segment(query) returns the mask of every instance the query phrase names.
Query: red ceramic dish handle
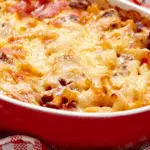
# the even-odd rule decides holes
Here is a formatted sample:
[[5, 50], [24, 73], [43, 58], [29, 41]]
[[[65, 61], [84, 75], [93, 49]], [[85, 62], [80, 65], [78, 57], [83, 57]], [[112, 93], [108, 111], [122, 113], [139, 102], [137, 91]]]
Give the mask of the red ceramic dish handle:
[[132, 2], [140, 6], [142, 6], [150, 8], [150, 5], [149, 4], [145, 4], [141, 2], [138, 1], [140, 0], [131, 0]]

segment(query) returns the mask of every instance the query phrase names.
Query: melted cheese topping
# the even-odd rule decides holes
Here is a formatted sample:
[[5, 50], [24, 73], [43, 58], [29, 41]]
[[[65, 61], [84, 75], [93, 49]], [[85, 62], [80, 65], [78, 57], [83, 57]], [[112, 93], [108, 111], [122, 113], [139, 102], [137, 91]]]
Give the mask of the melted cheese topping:
[[104, 10], [100, 10], [96, 4], [91, 4], [86, 1], [84, 3], [77, 1], [67, 1], [63, 0], [59, 1], [40, 3], [33, 1], [33, 4], [22, 1], [2, 1], [0, 3], [0, 12], [1, 14], [0, 21], [0, 92], [3, 94], [24, 102], [47, 107], [75, 111], [98, 112], [105, 112], [120, 111], [150, 105], [150, 51], [146, 48], [149, 40], [149, 29], [145, 26], [142, 27], [141, 32], [137, 31], [136, 20], [128, 19], [123, 21], [116, 9], [112, 8]]

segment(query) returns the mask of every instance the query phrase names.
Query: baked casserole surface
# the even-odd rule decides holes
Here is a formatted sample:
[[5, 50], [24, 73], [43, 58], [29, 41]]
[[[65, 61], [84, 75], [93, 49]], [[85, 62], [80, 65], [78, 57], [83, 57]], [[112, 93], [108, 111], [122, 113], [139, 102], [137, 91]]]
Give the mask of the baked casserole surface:
[[106, 2], [99, 9], [97, 5], [86, 0], [35, 0], [0, 0], [0, 65], [0, 93], [21, 101], [50, 108], [67, 110], [72, 111], [95, 112], [110, 112], [127, 110], [150, 105], [150, 27], [149, 20], [140, 16], [136, 11], [125, 11], [118, 8], [111, 8]]

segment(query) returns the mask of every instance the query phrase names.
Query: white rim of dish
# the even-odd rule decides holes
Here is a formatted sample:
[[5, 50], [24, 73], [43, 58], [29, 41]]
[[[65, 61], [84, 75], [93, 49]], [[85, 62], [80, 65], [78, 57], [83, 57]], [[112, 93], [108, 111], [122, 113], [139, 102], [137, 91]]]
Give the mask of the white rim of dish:
[[[23, 102], [20, 101], [9, 97], [4, 95], [0, 94], [0, 100], [3, 101], [14, 104], [15, 105], [36, 111], [40, 111], [46, 113], [50, 113], [54, 115], [57, 115], [69, 117], [87, 118], [111, 118], [125, 116], [127, 117], [128, 116], [134, 115], [150, 111], [150, 106], [146, 106], [144, 107], [138, 108], [131, 110], [122, 111], [118, 112], [112, 112], [96, 113], [78, 112], [67, 111], [63, 110], [58, 110], [50, 108], [42, 107], [43, 106], [38, 106], [31, 104]], [[129, 5], [132, 8], [136, 9], [137, 11], [142, 12], [145, 14], [150, 15], [146, 8], [140, 7], [135, 4], [132, 3], [132, 2], [125, 0], [115, 0], [123, 4]]]
[[128, 110], [117, 112], [112, 112], [96, 113], [80, 112], [75, 112], [62, 110], [50, 108], [43, 107], [41, 106], [37, 106], [33, 104], [25, 103], [27, 102], [22, 102], [18, 100], [8, 97], [9, 96], [0, 95], [0, 100], [2, 100], [8, 103], [11, 103], [18, 106], [23, 107], [27, 109], [32, 109], [30, 110], [38, 111], [46, 113], [50, 113], [54, 115], [57, 115], [69, 117], [73, 117], [88, 118], [111, 118], [125, 116], [129, 116], [142, 113], [147, 112], [149, 112], [150, 110], [150, 106], [140, 107], [142, 108], [137, 108], [132, 110]]
[[[124, 5], [128, 5], [129, 6], [129, 10], [132, 10], [132, 7], [134, 10], [136, 10], [145, 16], [149, 18], [150, 15], [150, 9], [147, 9], [146, 7], [142, 7], [128, 0], [113, 0], [121, 4], [123, 7]], [[115, 5], [114, 5], [115, 6]], [[131, 8], [131, 9], [130, 9]]]

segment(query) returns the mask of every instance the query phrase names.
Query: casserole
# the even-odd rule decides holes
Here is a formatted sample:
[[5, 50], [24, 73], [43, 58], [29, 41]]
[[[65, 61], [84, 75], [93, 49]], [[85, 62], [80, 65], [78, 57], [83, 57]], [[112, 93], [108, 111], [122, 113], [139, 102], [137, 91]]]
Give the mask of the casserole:
[[[32, 134], [39, 137], [48, 143], [52, 142], [52, 143], [61, 145], [78, 146], [88, 146], [92, 147], [105, 146], [116, 146], [121, 145], [131, 140], [135, 140], [142, 135], [149, 134], [148, 121], [146, 125], [144, 123], [147, 119], [147, 117], [143, 117], [143, 115], [147, 116], [149, 113], [149, 106], [129, 111], [115, 113], [93, 114], [66, 112], [60, 110], [56, 110], [48, 109], [30, 105], [12, 100], [12, 99], [5, 96], [1, 96], [1, 105], [2, 113], [0, 118], [2, 122], [1, 125], [1, 130], [8, 129], [11, 131], [18, 131], [27, 133]], [[148, 12], [144, 11], [146, 10], [126, 1], [110, 1], [108, 2], [113, 6], [117, 6], [119, 7], [124, 6], [124, 9], [134, 9], [148, 15]], [[131, 131], [130, 136], [126, 131]]]

